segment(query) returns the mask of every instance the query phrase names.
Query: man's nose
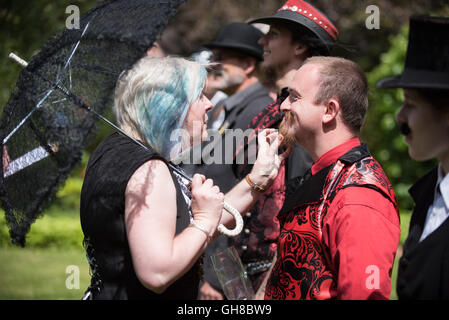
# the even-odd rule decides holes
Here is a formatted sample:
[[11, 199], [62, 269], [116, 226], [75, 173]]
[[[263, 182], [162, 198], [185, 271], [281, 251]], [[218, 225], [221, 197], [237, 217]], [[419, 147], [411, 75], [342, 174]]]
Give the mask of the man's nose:
[[288, 96], [282, 103], [280, 107], [280, 109], [282, 112], [289, 111], [290, 109], [290, 105], [288, 100]]
[[265, 46], [267, 42], [266, 37], [268, 36], [264, 35], [258, 40], [258, 44], [262, 46]]
[[396, 112], [395, 119], [397, 123], [402, 123], [406, 122], [405, 115], [405, 109], [403, 104], [397, 113]]

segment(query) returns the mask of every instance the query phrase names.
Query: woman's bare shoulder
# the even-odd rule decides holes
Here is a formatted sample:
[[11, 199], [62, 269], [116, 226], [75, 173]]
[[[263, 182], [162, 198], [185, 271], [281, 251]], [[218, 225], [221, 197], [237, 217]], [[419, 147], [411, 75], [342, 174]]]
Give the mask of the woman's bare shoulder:
[[142, 164], [133, 174], [128, 182], [126, 193], [133, 192], [143, 193], [147, 193], [153, 191], [157, 186], [157, 189], [174, 190], [174, 186], [169, 169], [165, 161], [158, 159], [151, 159]]

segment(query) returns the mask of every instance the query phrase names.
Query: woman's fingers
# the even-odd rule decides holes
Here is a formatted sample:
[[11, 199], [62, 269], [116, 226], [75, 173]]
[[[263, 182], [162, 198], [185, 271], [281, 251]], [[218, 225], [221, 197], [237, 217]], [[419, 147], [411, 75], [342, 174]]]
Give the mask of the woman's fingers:
[[192, 190], [195, 189], [196, 189], [202, 185], [203, 184], [202, 175], [198, 174], [195, 174], [192, 179], [191, 186]]
[[293, 148], [290, 146], [289, 148], [280, 155], [279, 156], [279, 163], [286, 159], [289, 155], [291, 152]]

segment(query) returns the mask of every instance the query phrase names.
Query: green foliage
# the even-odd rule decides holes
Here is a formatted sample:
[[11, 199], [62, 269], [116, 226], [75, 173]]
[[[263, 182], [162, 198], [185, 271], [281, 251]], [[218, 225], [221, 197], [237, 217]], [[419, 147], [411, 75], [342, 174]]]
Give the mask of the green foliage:
[[0, 108], [2, 109], [9, 97], [19, 74], [21, 67], [7, 59], [9, 53], [13, 52], [27, 60], [37, 53], [40, 47], [54, 34], [59, 31], [64, 29], [66, 20], [69, 15], [65, 12], [67, 6], [72, 4], [79, 6], [81, 12], [85, 12], [94, 5], [95, 0], [60, 0], [56, 1], [52, 0], [2, 0], [2, 4], [0, 8], [0, 37], [1, 41], [0, 52]]
[[367, 74], [369, 85], [372, 90], [370, 94], [370, 107], [367, 114], [367, 120], [363, 129], [362, 136], [363, 140], [367, 142], [370, 150], [383, 167], [395, 190], [400, 207], [409, 210], [413, 207], [413, 201], [409, 195], [408, 190], [413, 183], [421, 177], [435, 165], [435, 161], [421, 162], [417, 162], [411, 159], [408, 154], [408, 148], [399, 130], [399, 127], [395, 120], [395, 115], [403, 103], [402, 90], [394, 89], [379, 89], [375, 88], [377, 82], [383, 78], [400, 74], [403, 70], [408, 40], [408, 27], [404, 27], [398, 35], [390, 37], [389, 41], [391, 46], [387, 52], [381, 55], [380, 64]]
[[[82, 249], [83, 234], [81, 228], [79, 217], [79, 211], [59, 211], [56, 206], [52, 206], [42, 217], [37, 219], [35, 223], [31, 227], [30, 231], [27, 236], [26, 247], [36, 248]], [[0, 247], [10, 247], [12, 246], [7, 225], [6, 224], [4, 212], [0, 211]]]

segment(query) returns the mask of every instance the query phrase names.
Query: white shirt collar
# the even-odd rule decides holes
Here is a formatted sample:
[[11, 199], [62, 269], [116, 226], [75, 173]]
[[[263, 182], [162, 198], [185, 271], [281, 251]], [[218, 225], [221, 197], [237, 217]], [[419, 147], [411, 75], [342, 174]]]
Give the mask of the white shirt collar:
[[449, 208], [449, 176], [448, 172], [444, 177], [443, 174], [443, 169], [441, 163], [439, 164], [438, 173], [438, 178], [436, 186], [439, 187], [439, 190], [445, 203], [446, 208]]

